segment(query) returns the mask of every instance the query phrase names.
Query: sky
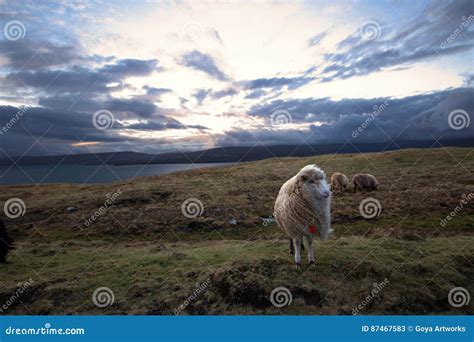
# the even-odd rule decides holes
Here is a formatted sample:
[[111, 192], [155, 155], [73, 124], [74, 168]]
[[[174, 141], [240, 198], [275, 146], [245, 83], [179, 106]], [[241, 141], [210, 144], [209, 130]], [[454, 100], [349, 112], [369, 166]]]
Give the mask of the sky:
[[196, 1], [0, 1], [0, 157], [127, 151], [156, 153], [235, 146], [389, 142], [393, 140], [425, 140], [474, 137], [474, 22], [474, 0], [438, 1], [383, 0], [375, 1]]

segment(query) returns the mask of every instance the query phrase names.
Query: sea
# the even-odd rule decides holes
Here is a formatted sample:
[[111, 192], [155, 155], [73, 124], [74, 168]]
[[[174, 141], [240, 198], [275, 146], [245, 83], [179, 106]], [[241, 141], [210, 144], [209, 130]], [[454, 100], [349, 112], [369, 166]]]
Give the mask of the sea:
[[8, 185], [25, 184], [66, 183], [84, 184], [105, 183], [127, 180], [138, 177], [160, 175], [193, 169], [207, 167], [216, 167], [235, 164], [236, 163], [200, 163], [198, 164], [162, 164], [140, 165], [50, 165], [6, 166], [0, 166], [0, 184]]

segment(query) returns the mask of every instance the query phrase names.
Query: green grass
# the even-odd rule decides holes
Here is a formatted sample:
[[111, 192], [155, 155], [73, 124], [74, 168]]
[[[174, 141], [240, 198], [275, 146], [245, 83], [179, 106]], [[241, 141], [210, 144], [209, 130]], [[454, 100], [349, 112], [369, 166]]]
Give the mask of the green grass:
[[[358, 314], [474, 314], [474, 302], [459, 308], [450, 307], [447, 297], [451, 288], [458, 286], [465, 287], [474, 296], [474, 246], [473, 242], [474, 204], [469, 202], [445, 227], [439, 222], [458, 205], [462, 194], [474, 193], [472, 149], [462, 148], [425, 150], [406, 150], [398, 152], [274, 159], [220, 168], [191, 170], [163, 176], [142, 178], [128, 182], [82, 186], [76, 185], [0, 186], [0, 202], [12, 197], [21, 197], [27, 205], [27, 213], [22, 218], [5, 220], [18, 245], [6, 265], [1, 266], [0, 305], [7, 302], [17, 288], [17, 284], [32, 278], [34, 284], [5, 310], [3, 314], [172, 314], [205, 280], [210, 283], [181, 314], [349, 314], [371, 291], [374, 285], [387, 279], [388, 283]], [[273, 224], [264, 227], [261, 218], [270, 216], [275, 198], [282, 183], [308, 163], [318, 163], [328, 175], [337, 170], [350, 176], [357, 172], [372, 172], [381, 182], [381, 191], [369, 193], [344, 193], [334, 197], [332, 215], [335, 236], [329, 241], [315, 243], [316, 267], [310, 269], [305, 263], [302, 270], [294, 269], [284, 234]], [[371, 220], [362, 218], [358, 210], [360, 201], [369, 196], [377, 198], [384, 208], [379, 218]], [[202, 217], [191, 219], [181, 215], [181, 202], [190, 197], [198, 198], [205, 205]], [[104, 203], [107, 193], [114, 193], [119, 187], [124, 194], [88, 228], [83, 222]], [[288, 287], [293, 296], [292, 304], [282, 308], [273, 307], [269, 299], [272, 290], [280, 286]], [[114, 305], [98, 308], [92, 301], [93, 290], [104, 286], [113, 290], [115, 298]], [[76, 213], [67, 213], [65, 209], [70, 206], [78, 207]], [[231, 217], [237, 219], [238, 225], [228, 224]]]

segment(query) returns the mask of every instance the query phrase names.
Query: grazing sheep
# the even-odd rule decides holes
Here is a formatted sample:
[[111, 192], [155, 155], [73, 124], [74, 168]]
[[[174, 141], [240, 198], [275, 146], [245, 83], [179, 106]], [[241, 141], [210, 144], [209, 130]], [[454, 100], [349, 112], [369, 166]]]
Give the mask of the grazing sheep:
[[0, 264], [5, 263], [6, 263], [7, 259], [6, 258], [9, 251], [9, 250], [13, 249], [13, 242], [8, 235], [7, 232], [5, 225], [1, 219], [0, 221]]
[[323, 240], [327, 239], [332, 232], [330, 225], [330, 211], [331, 193], [325, 178], [324, 172], [315, 165], [308, 165], [303, 168], [293, 177], [283, 184], [275, 203], [274, 210], [274, 214], [277, 224], [292, 240], [295, 252], [295, 259], [296, 267], [299, 268], [301, 264], [301, 258], [300, 254], [303, 238], [306, 237], [309, 263], [313, 265], [315, 260], [312, 247], [312, 243], [315, 236]]
[[378, 190], [379, 186], [378, 182], [374, 176], [370, 174], [357, 174], [353, 176], [352, 182], [354, 186], [354, 194], [357, 190], [357, 188], [362, 189], [360, 190], [365, 189], [370, 191], [373, 190]]
[[348, 179], [345, 174], [337, 172], [332, 174], [331, 179], [331, 191], [333, 191], [336, 189], [342, 192], [343, 192], [348, 189], [349, 182]]

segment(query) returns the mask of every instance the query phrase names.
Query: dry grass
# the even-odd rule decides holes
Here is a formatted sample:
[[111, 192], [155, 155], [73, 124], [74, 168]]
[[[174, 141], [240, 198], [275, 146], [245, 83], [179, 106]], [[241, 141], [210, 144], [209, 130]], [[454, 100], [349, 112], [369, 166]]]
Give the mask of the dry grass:
[[[0, 304], [8, 300], [18, 282], [33, 278], [35, 284], [9, 308], [5, 313], [84, 314], [116, 313], [157, 314], [170, 313], [186, 299], [203, 280], [210, 279], [210, 285], [183, 313], [254, 314], [348, 314], [370, 292], [373, 283], [389, 279], [389, 284], [361, 313], [390, 313], [394, 314], [423, 313], [473, 313], [473, 303], [455, 310], [447, 303], [447, 294], [453, 286], [464, 286], [474, 295], [473, 203], [468, 204], [444, 228], [439, 222], [459, 204], [462, 195], [474, 192], [474, 160], [471, 148], [447, 148], [380, 153], [273, 159], [227, 167], [191, 170], [162, 176], [141, 178], [128, 182], [97, 185], [0, 186], [0, 202], [12, 197], [22, 197], [28, 208], [24, 217], [5, 221], [17, 243], [17, 249], [11, 254], [10, 263], [1, 267], [3, 276], [0, 280]], [[294, 270], [284, 236], [275, 225], [264, 226], [261, 219], [271, 215], [274, 201], [283, 182], [308, 163], [316, 163], [329, 175], [337, 170], [350, 177], [359, 171], [375, 174], [381, 185], [380, 191], [369, 193], [346, 193], [335, 196], [333, 203], [333, 223], [336, 233], [334, 240], [316, 245], [316, 269]], [[293, 304], [282, 309], [274, 308], [267, 298], [275, 286], [287, 286], [293, 294]], [[384, 209], [377, 220], [366, 220], [358, 211], [360, 201], [369, 196], [377, 198]], [[110, 287], [115, 292], [115, 304], [106, 308], [96, 308], [91, 300], [93, 290], [100, 286]], [[181, 203], [190, 197], [199, 199], [205, 206], [201, 218], [189, 219], [182, 215]], [[124, 193], [88, 228], [83, 224], [118, 188]], [[70, 205], [79, 209], [72, 214], [65, 211]], [[234, 226], [227, 222], [234, 217], [239, 223]]]

